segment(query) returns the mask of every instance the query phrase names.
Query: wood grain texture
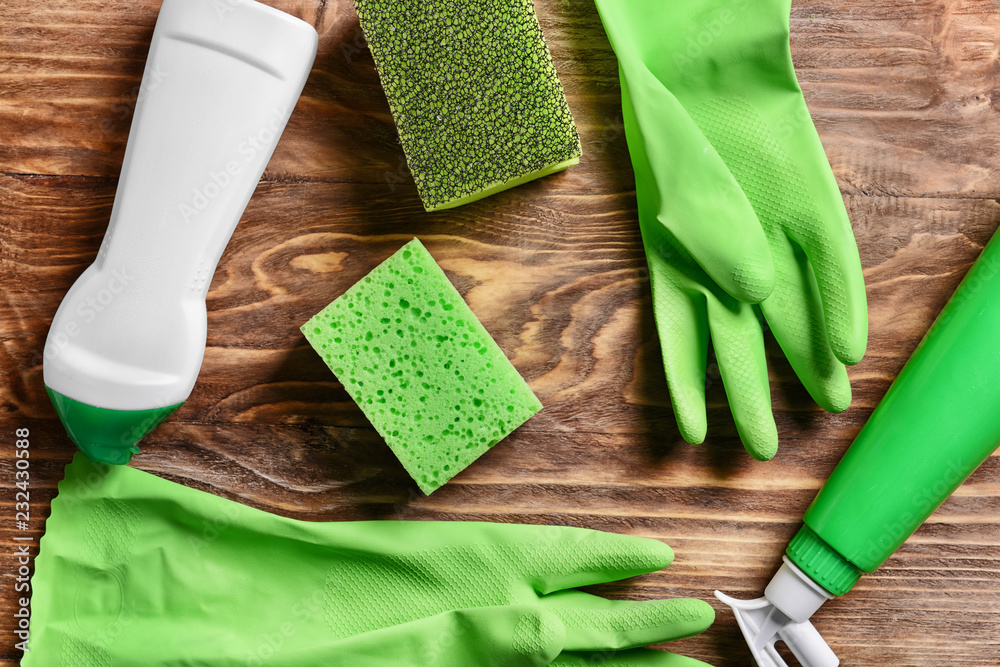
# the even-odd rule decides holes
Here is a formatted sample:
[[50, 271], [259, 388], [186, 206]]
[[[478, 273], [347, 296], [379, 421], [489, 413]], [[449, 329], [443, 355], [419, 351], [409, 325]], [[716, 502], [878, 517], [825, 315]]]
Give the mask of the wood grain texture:
[[[649, 288], [635, 216], [633, 180], [622, 128], [615, 60], [590, 0], [535, 0], [584, 142], [579, 167], [455, 210], [426, 215], [409, 180], [386, 102], [349, 0], [268, 0], [273, 5], [313, 23], [320, 32], [320, 54], [294, 115], [215, 276], [208, 298], [209, 336], [204, 368], [191, 399], [146, 441], [134, 465], [185, 484], [281, 514], [307, 520], [394, 519], [466, 519], [575, 525], [659, 538], [674, 546], [678, 559], [668, 570], [599, 591], [626, 597], [695, 596], [710, 600], [716, 587], [743, 598], [760, 594], [806, 507], [1000, 221], [1000, 10], [991, 0], [795, 0], [792, 19], [793, 52], [802, 86], [846, 199], [865, 268], [872, 315], [868, 356], [850, 371], [856, 399], [842, 415], [824, 414], [810, 401], [772, 340], [768, 352], [781, 449], [772, 462], [755, 463], [741, 449], [717, 375], [709, 381], [709, 438], [701, 448], [683, 444], [672, 417], [650, 311]], [[95, 257], [109, 217], [132, 110], [158, 6], [157, 0], [0, 0], [0, 486], [0, 664], [16, 664], [13, 631], [13, 431], [22, 426], [32, 430], [32, 537], [39, 538], [60, 471], [73, 453], [42, 388], [40, 351], [55, 309], [72, 282]], [[420, 237], [545, 404], [542, 412], [433, 496], [424, 498], [300, 334], [298, 326], [414, 235]], [[994, 456], [878, 571], [813, 619], [846, 665], [1000, 665], [1000, 457]], [[717, 605], [720, 619], [709, 632], [670, 647], [716, 665], [747, 665], [749, 658], [731, 614]]]

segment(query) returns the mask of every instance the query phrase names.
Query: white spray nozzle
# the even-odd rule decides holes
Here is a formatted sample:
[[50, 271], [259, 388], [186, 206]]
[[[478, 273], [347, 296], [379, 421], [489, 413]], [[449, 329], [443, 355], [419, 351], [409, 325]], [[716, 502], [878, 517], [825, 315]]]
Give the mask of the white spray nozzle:
[[758, 667], [789, 667], [775, 648], [775, 643], [782, 640], [803, 667], [837, 667], [840, 663], [836, 655], [808, 619], [825, 601], [834, 597], [814, 582], [785, 556], [783, 566], [775, 575], [765, 591], [765, 597], [747, 601], [738, 600], [716, 591], [716, 597], [731, 607]]

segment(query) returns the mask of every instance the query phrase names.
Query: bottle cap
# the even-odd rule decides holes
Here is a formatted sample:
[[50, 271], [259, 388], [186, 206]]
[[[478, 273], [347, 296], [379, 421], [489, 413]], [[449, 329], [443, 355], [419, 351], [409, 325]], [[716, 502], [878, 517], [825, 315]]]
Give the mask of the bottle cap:
[[46, 386], [46, 390], [69, 437], [88, 458], [94, 461], [118, 465], [127, 464], [139, 448], [136, 443], [174, 412], [182, 403], [165, 407], [142, 410], [117, 410], [98, 407], [78, 401], [53, 390]]
[[787, 553], [791, 560], [811, 580], [817, 583], [835, 596], [841, 596], [847, 593], [857, 582], [863, 573], [861, 569], [846, 559], [826, 542], [807, 525], [803, 525], [787, 547]]

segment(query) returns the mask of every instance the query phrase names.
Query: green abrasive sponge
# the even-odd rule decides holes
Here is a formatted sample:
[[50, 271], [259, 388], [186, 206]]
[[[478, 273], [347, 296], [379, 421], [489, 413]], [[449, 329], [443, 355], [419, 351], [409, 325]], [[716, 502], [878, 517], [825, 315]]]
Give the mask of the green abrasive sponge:
[[354, 0], [357, 11], [392, 111], [407, 161], [425, 208], [429, 211], [455, 207], [577, 164], [581, 154], [580, 140], [561, 85], [548, 50], [531, 0]]
[[425, 493], [433, 492], [541, 409], [539, 401], [421, 243], [415, 238], [300, 328], [307, 339], [324, 360]]

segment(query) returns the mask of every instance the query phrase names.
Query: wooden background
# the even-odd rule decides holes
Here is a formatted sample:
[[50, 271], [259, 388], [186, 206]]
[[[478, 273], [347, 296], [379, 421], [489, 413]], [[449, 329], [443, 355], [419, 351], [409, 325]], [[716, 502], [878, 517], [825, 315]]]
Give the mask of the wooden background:
[[[277, 513], [308, 520], [389, 519], [466, 519], [583, 526], [662, 539], [674, 547], [678, 557], [671, 569], [601, 592], [628, 597], [698, 596], [721, 611], [713, 629], [671, 648], [717, 665], [747, 665], [749, 658], [731, 614], [711, 597], [716, 588], [744, 598], [761, 594], [804, 510], [1000, 221], [1000, 9], [990, 0], [796, 0], [792, 15], [793, 52], [803, 88], [847, 201], [865, 267], [871, 311], [869, 355], [851, 373], [856, 400], [844, 415], [826, 415], [811, 403], [772, 340], [768, 352], [781, 447], [776, 460], [757, 464], [741, 450], [718, 377], [711, 379], [709, 439], [699, 448], [682, 443], [672, 417], [650, 314], [649, 288], [636, 222], [632, 174], [621, 124], [615, 61], [590, 0], [535, 0], [583, 139], [584, 161], [567, 172], [449, 212], [425, 214], [407, 174], [390, 114], [349, 0], [268, 0], [318, 27], [321, 50], [301, 100], [214, 278], [208, 298], [208, 348], [199, 382], [187, 404], [145, 441], [134, 465], [179, 482]], [[40, 352], [53, 313], [70, 284], [94, 258], [108, 221], [135, 98], [158, 6], [157, 0], [0, 0], [0, 575], [0, 663], [16, 663], [13, 634], [13, 441], [15, 428], [31, 428], [32, 536], [40, 537], [57, 480], [74, 452], [43, 391]], [[414, 235], [423, 240], [546, 406], [540, 414], [430, 498], [423, 497], [298, 331], [299, 325]], [[813, 618], [846, 665], [1000, 665], [1000, 458], [994, 456], [883, 568]]]

